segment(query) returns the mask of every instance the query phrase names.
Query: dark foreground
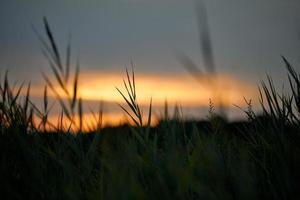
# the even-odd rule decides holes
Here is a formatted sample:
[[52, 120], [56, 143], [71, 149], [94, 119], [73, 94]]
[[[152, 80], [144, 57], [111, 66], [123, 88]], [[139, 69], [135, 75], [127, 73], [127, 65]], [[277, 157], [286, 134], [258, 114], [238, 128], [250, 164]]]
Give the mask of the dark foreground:
[[300, 175], [300, 124], [287, 124], [269, 116], [251, 118], [246, 122], [227, 123], [222, 118], [212, 117], [210, 121], [200, 122], [181, 122], [177, 120], [162, 121], [155, 129], [139, 128], [126, 126], [114, 128], [105, 128], [96, 133], [83, 134], [49, 133], [36, 132], [28, 133], [23, 132], [18, 127], [2, 128], [0, 136], [0, 163], [1, 199], [297, 199], [299, 195]]

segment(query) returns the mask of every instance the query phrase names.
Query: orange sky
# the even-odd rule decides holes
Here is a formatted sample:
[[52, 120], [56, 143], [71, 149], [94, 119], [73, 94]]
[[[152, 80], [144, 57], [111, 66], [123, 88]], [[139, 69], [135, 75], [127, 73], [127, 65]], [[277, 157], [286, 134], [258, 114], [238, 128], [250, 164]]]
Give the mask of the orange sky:
[[[140, 74], [136, 73], [136, 86], [138, 102], [143, 106], [148, 106], [151, 96], [153, 100], [153, 106], [163, 106], [166, 99], [171, 106], [178, 102], [183, 107], [208, 107], [209, 103], [209, 99], [213, 99], [214, 105], [218, 105], [221, 100], [224, 107], [230, 108], [234, 108], [235, 105], [245, 106], [244, 98], [257, 100], [258, 98], [257, 88], [254, 84], [240, 80], [235, 77], [227, 75], [220, 75], [212, 77], [205, 77], [210, 80], [205, 80], [200, 83], [188, 74], [159, 75], [151, 74]], [[102, 100], [108, 102], [114, 102], [123, 103], [123, 100], [121, 96], [117, 91], [115, 87], [118, 87], [121, 91], [125, 91], [123, 84], [123, 78], [127, 78], [125, 73], [103, 73], [95, 71], [90, 71], [88, 72], [81, 72], [79, 79], [79, 96], [81, 96], [83, 100], [90, 101], [97, 101]], [[103, 119], [105, 124], [119, 124], [125, 121], [125, 116], [121, 109], [119, 113], [105, 113]], [[43, 86], [37, 86], [32, 87], [32, 95], [41, 97], [43, 94]], [[89, 122], [93, 121], [90, 114], [86, 113], [85, 115]], [[53, 114], [51, 117], [51, 121], [55, 121], [57, 114]], [[145, 110], [144, 115], [148, 114]], [[189, 113], [184, 114], [189, 115]]]
[[[244, 102], [243, 97], [255, 99], [257, 98], [257, 87], [251, 83], [240, 80], [235, 77], [227, 75], [220, 75], [212, 77], [208, 81], [204, 81], [200, 83], [187, 74], [161, 75], [156, 75], [152, 74], [148, 75], [144, 74], [136, 74], [136, 89], [139, 103], [144, 104], [148, 104], [152, 96], [154, 106], [155, 105], [163, 105], [166, 99], [170, 102], [177, 102], [186, 106], [207, 106], [210, 98], [217, 104], [217, 98], [213, 96], [217, 93], [221, 96], [223, 104], [226, 106], [230, 106], [233, 104], [243, 104]], [[117, 91], [115, 87], [117, 87], [123, 91], [124, 89], [123, 82], [123, 78], [126, 78], [125, 74], [107, 73], [102, 73], [94, 71], [96, 72], [81, 72], [79, 79], [79, 89], [78, 93], [84, 100], [98, 100], [118, 102], [123, 102], [122, 98]], [[34, 86], [31, 93], [36, 96], [39, 96], [43, 94], [43, 86]]]

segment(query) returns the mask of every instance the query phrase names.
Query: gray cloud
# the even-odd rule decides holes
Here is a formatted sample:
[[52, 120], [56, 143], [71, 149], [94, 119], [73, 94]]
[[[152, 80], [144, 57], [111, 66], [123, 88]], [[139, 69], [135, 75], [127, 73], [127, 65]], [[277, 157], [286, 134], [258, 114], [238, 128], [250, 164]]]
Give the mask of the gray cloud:
[[[71, 32], [73, 40], [73, 52], [80, 55], [83, 69], [112, 70], [122, 70], [132, 57], [138, 65], [137, 70], [147, 72], [151, 71], [165, 73], [183, 71], [173, 54], [174, 48], [185, 52], [201, 64], [202, 60], [199, 52], [197, 26], [195, 11], [193, 7], [194, 1], [170, 0], [151, 1], [135, 0], [109, 0], [98, 1], [94, 0], [84, 1], [75, 0], [30, 1], [13, 0], [0, 2], [0, 21], [1, 25], [0, 38], [0, 67], [1, 71], [10, 67], [12, 77], [38, 80], [39, 71], [47, 65], [40, 52], [40, 45], [31, 28], [31, 23], [42, 32], [42, 17], [47, 16], [52, 26], [61, 48], [65, 48], [67, 35]], [[299, 11], [300, 3], [296, 0], [254, 0], [250, 1], [244, 0], [213, 0], [206, 1], [211, 32], [212, 43], [218, 70], [227, 73], [233, 73], [244, 78], [256, 81], [267, 72], [279, 79], [284, 71], [279, 54], [283, 54], [295, 62], [299, 61], [299, 38], [298, 34], [300, 21]]]

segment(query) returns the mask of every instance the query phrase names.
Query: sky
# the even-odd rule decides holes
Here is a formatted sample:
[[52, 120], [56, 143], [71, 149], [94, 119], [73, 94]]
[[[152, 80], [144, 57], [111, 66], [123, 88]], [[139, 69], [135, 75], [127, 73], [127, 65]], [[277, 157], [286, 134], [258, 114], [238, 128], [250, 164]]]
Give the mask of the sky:
[[[40, 71], [49, 72], [49, 66], [41, 51], [41, 43], [34, 32], [32, 27], [45, 37], [42, 17], [47, 17], [61, 51], [65, 50], [69, 36], [71, 37], [73, 62], [78, 58], [80, 62], [81, 72], [80, 82], [82, 87], [81, 93], [84, 99], [91, 101], [118, 101], [122, 100], [115, 89], [116, 86], [122, 88], [122, 79], [125, 74], [125, 68], [129, 66], [132, 59], [140, 86], [142, 104], [147, 102], [152, 96], [156, 105], [161, 106], [164, 99], [168, 99], [172, 102], [179, 102], [187, 106], [202, 107], [208, 104], [208, 98], [212, 95], [210, 85], [195, 81], [182, 66], [178, 59], [178, 52], [182, 52], [187, 55], [198, 65], [199, 69], [205, 69], [199, 39], [199, 30], [195, 5], [196, 0], [72, 0], [0, 0], [0, 71], [2, 75], [8, 68], [10, 79], [16, 81], [31, 81], [33, 86], [33, 92], [37, 99], [44, 83]], [[265, 80], [266, 73], [272, 76], [279, 89], [286, 79], [286, 72], [280, 55], [284, 55], [289, 59], [296, 69], [299, 69], [300, 55], [300, 2], [296, 0], [211, 0], [203, 1], [206, 7], [213, 54], [221, 90], [227, 91], [227, 95], [223, 95], [230, 106], [236, 103], [242, 104], [243, 96], [256, 97], [255, 91], [261, 80]], [[231, 88], [231, 93], [225, 88]]]

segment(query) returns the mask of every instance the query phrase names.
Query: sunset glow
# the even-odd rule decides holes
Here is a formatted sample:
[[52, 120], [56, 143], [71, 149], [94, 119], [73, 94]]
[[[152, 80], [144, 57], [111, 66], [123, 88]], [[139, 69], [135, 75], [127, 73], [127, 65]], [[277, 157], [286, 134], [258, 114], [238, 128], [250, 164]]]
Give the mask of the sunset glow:
[[[146, 107], [149, 106], [150, 99], [152, 98], [153, 107], [163, 107], [166, 100], [170, 105], [179, 104], [183, 107], [208, 107], [210, 98], [215, 106], [221, 105], [230, 109], [234, 107], [233, 105], [244, 105], [244, 97], [248, 99], [257, 99], [257, 95], [256, 86], [250, 83], [238, 79], [232, 76], [226, 75], [222, 75], [207, 77], [205, 81], [199, 82], [187, 74], [171, 75], [136, 74], [136, 84], [137, 96], [139, 104]], [[116, 89], [116, 87], [125, 93], [125, 89], [123, 83], [124, 74], [91, 72], [85, 73], [80, 73], [78, 94], [84, 101], [91, 102], [97, 102], [101, 101], [108, 102], [112, 102], [117, 108], [116, 103], [123, 104], [124, 101]], [[103, 125], [118, 125], [129, 121], [123, 111], [120, 108], [117, 112], [106, 111], [103, 116]], [[85, 111], [84, 114], [85, 121], [89, 123], [85, 125], [86, 127], [91, 126], [95, 121], [89, 111]], [[43, 86], [35, 86], [32, 90], [33, 95], [41, 97], [43, 94]], [[59, 114], [52, 114], [50, 120], [55, 124]], [[63, 98], [64, 96], [57, 85], [56, 89]], [[55, 97], [54, 93], [49, 93], [49, 96]], [[72, 87], [70, 84], [69, 88], [72, 92]], [[190, 113], [184, 113], [188, 116]], [[147, 113], [144, 113], [146, 118]]]
[[[210, 81], [199, 83], [191, 77], [187, 75], [155, 75], [136, 74], [136, 87], [139, 104], [147, 105], [152, 97], [154, 105], [163, 105], [166, 99], [169, 102], [176, 102], [188, 106], [208, 106], [208, 100], [211, 99], [217, 104], [219, 103], [216, 97], [216, 92], [220, 96], [224, 105], [229, 107], [233, 104], [240, 104], [244, 102], [243, 97], [256, 99], [257, 95], [256, 86], [250, 83], [238, 79], [232, 76], [226, 75], [219, 75], [214, 77], [210, 77]], [[96, 73], [84, 73], [80, 74], [80, 78], [79, 96], [86, 100], [91, 100], [95, 101], [99, 100], [116, 102], [120, 103], [123, 102], [121, 95], [117, 92], [116, 87], [125, 92], [123, 81], [124, 75], [105, 74], [94, 72]], [[37, 85], [32, 91], [34, 95], [38, 96], [43, 94], [43, 87]], [[64, 96], [62, 92], [60, 96]], [[59, 91], [58, 86], [56, 91]]]

